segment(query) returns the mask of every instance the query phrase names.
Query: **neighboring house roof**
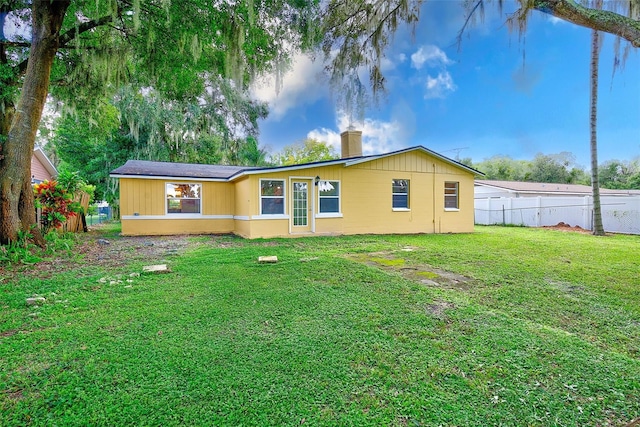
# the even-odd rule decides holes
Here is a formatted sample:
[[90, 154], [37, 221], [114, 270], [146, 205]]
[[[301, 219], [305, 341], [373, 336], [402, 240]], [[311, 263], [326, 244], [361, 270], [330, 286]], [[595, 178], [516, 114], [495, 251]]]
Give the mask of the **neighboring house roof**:
[[[487, 180], [476, 180], [474, 185], [502, 190], [509, 193], [532, 194], [537, 194], [541, 193], [548, 194], [552, 193], [562, 195], [592, 195], [592, 187], [587, 185], [571, 184], [545, 183], [509, 181]], [[600, 195], [640, 195], [640, 190], [615, 190], [600, 188]]]
[[48, 176], [38, 176], [37, 179], [49, 179], [54, 178], [59, 174], [56, 168], [40, 147], [35, 147], [33, 154], [32, 161], [32, 173], [38, 175], [42, 175], [35, 170], [37, 166], [33, 163], [35, 159], [42, 167]]
[[303, 169], [319, 166], [340, 165], [349, 166], [412, 151], [420, 151], [435, 157], [445, 162], [476, 175], [483, 175], [482, 173], [463, 164], [434, 152], [421, 146], [417, 146], [384, 154], [323, 161], [294, 165], [269, 167], [253, 167], [210, 165], [201, 165], [180, 163], [156, 162], [137, 160], [129, 160], [122, 166], [112, 171], [111, 176], [120, 178], [133, 177], [144, 177], [160, 179], [167, 178], [201, 179], [214, 180], [234, 180], [246, 175], [275, 171], [287, 171]]

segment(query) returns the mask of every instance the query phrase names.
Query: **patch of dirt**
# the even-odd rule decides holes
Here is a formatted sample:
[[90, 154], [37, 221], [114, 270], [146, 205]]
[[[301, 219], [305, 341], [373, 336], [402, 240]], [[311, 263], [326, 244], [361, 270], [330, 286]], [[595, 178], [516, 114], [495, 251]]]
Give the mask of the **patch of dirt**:
[[0, 333], [0, 337], [10, 337], [18, 333], [19, 331], [16, 329], [11, 329], [13, 330], [9, 330], [1, 332]]
[[352, 260], [383, 269], [397, 272], [406, 278], [424, 285], [436, 287], [465, 290], [477, 284], [473, 279], [459, 274], [444, 270], [425, 264], [414, 263], [407, 259], [403, 258], [403, 254], [396, 251], [389, 252], [378, 252], [366, 254], [354, 254], [346, 256]]
[[24, 398], [23, 391], [21, 390], [6, 390], [2, 392], [6, 397], [8, 400], [13, 401], [15, 402], [23, 399]]
[[450, 309], [454, 309], [457, 307], [453, 303], [445, 301], [436, 300], [431, 304], [425, 307], [425, 311], [429, 314], [436, 318], [440, 318], [444, 317], [445, 311]]
[[83, 265], [102, 266], [106, 268], [116, 268], [125, 266], [132, 261], [143, 260], [151, 264], [156, 264], [182, 253], [189, 249], [201, 246], [224, 247], [232, 247], [243, 243], [240, 238], [235, 243], [229, 235], [209, 235], [137, 236], [107, 236], [102, 230], [101, 224], [89, 228], [89, 232], [76, 234], [78, 239], [73, 248], [73, 256], [54, 256], [37, 263], [35, 267], [14, 266], [9, 268], [0, 268], [0, 275], [8, 280], [17, 275], [21, 276], [47, 278], [53, 274], [78, 268]]
[[591, 234], [590, 230], [583, 229], [583, 228], [577, 225], [572, 227], [571, 225], [563, 222], [559, 222], [559, 223], [553, 226], [544, 226], [540, 228], [558, 230], [556, 231], [571, 232], [576, 232], [586, 234]]

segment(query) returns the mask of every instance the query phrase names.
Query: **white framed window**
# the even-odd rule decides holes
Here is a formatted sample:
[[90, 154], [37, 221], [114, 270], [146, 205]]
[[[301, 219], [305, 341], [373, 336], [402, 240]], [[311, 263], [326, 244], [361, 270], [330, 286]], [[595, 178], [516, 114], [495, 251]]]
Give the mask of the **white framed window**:
[[284, 215], [285, 211], [284, 206], [284, 196], [285, 180], [274, 180], [260, 179], [260, 198], [261, 202], [260, 213], [262, 215]]
[[201, 184], [185, 183], [166, 183], [166, 201], [167, 199], [166, 210], [167, 214], [201, 214], [201, 194], [202, 186]]
[[444, 182], [444, 203], [445, 209], [455, 210], [459, 209], [459, 182]]
[[319, 213], [340, 213], [340, 181], [319, 181], [317, 186], [319, 198]]
[[409, 209], [409, 187], [410, 181], [406, 179], [392, 179], [392, 208], [395, 209], [404, 210]]

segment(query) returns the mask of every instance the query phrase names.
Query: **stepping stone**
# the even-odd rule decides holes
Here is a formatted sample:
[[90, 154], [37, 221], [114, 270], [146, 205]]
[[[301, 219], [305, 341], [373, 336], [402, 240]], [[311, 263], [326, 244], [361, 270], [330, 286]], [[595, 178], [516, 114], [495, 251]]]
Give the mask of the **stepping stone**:
[[47, 300], [43, 297], [32, 297], [26, 299], [26, 304], [29, 306], [37, 305], [38, 304], [43, 303]]
[[168, 269], [166, 264], [161, 264], [157, 265], [143, 266], [143, 272], [148, 273], [165, 273], [170, 271]]

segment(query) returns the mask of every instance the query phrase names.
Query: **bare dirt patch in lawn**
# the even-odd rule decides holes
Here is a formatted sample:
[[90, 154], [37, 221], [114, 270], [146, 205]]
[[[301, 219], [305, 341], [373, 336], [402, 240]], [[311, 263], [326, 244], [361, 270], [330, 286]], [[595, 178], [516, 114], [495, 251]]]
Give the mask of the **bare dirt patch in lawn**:
[[468, 277], [452, 272], [441, 269], [425, 264], [416, 262], [403, 257], [403, 252], [417, 250], [414, 248], [405, 248], [399, 251], [378, 252], [366, 254], [353, 254], [347, 255], [347, 258], [365, 264], [375, 266], [384, 270], [397, 272], [406, 278], [424, 285], [433, 287], [466, 290], [473, 286], [477, 285], [476, 281]]
[[230, 235], [196, 235], [148, 236], [136, 236], [106, 235], [99, 225], [90, 228], [88, 233], [77, 233], [77, 240], [72, 250], [73, 256], [61, 256], [57, 254], [30, 267], [20, 266], [0, 270], [2, 274], [9, 280], [14, 276], [47, 278], [53, 274], [76, 269], [82, 265], [99, 266], [109, 269], [123, 267], [134, 261], [144, 260], [150, 264], [155, 264], [165, 262], [172, 257], [182, 254], [187, 250], [200, 246], [225, 247], [237, 246], [243, 242], [239, 239], [236, 243]]
[[581, 227], [577, 225], [576, 226], [572, 226], [569, 224], [563, 222], [559, 222], [558, 224], [551, 226], [544, 226], [541, 228], [556, 230], [556, 231], [571, 232], [576, 232], [584, 234], [590, 234], [593, 233], [589, 230], [584, 229]]
[[4, 390], [3, 393], [9, 401], [16, 402], [22, 400], [24, 397], [23, 390]]
[[454, 309], [457, 307], [451, 302], [439, 300], [435, 300], [433, 303], [425, 307], [425, 311], [432, 316], [438, 318], [443, 318], [446, 310]]

